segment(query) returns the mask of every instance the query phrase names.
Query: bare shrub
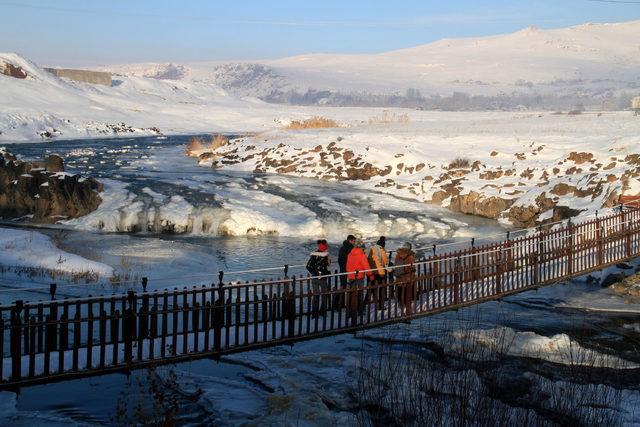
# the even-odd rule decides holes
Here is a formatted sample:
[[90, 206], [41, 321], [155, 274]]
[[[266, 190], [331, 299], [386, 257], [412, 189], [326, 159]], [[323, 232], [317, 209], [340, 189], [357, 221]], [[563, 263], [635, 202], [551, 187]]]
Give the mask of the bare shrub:
[[89, 271], [69, 271], [57, 269], [51, 269], [43, 267], [11, 266], [0, 265], [0, 275], [5, 274], [12, 274], [21, 277], [27, 277], [31, 279], [38, 278], [45, 278], [53, 280], [63, 280], [75, 283], [92, 283], [99, 282], [101, 278], [97, 272], [91, 270]]
[[228, 138], [226, 136], [222, 135], [217, 135], [211, 140], [210, 145], [211, 150], [215, 150], [224, 146], [228, 144], [229, 142]]
[[203, 150], [205, 146], [205, 143], [201, 138], [197, 137], [192, 137], [188, 142], [185, 151], [186, 155], [192, 157], [192, 156], [196, 156], [199, 154], [198, 152]]
[[121, 256], [119, 263], [119, 268], [110, 281], [113, 285], [123, 282], [137, 281], [141, 279], [143, 275], [143, 264], [127, 256]]
[[[571, 350], [572, 356], [567, 361], [565, 353], [559, 357], [565, 362], [556, 365], [527, 363], [527, 356], [514, 357], [513, 333], [505, 333], [508, 328], [487, 325], [478, 314], [477, 318], [463, 319], [459, 313], [457, 321], [444, 320], [422, 331], [414, 331], [404, 341], [398, 331], [392, 331], [386, 336], [364, 337], [360, 360], [357, 366], [356, 396], [359, 424], [370, 426], [440, 425], [463, 426], [552, 425], [604, 425], [613, 426], [622, 424], [622, 391], [615, 387], [627, 366], [603, 364], [602, 355], [575, 344]], [[415, 339], [416, 334], [429, 339]]]
[[450, 169], [461, 169], [470, 167], [471, 164], [469, 159], [460, 157], [458, 157], [451, 162], [448, 167]]
[[[185, 391], [178, 382], [178, 377], [172, 369], [164, 376], [153, 366], [146, 370], [146, 376], [135, 378], [135, 383], [131, 385], [134, 389], [125, 394], [123, 393], [118, 399], [115, 415], [113, 420], [114, 424], [123, 426], [138, 425], [172, 426], [180, 424], [178, 418], [181, 407], [197, 401], [202, 393], [202, 390], [198, 388], [192, 392]], [[138, 400], [133, 396], [139, 396]]]
[[229, 141], [227, 137], [223, 135], [214, 135], [208, 143], [203, 139], [199, 137], [192, 137], [188, 142], [185, 149], [185, 154], [190, 157], [197, 157], [204, 152], [210, 151], [214, 151], [222, 147], [227, 145]]
[[400, 113], [400, 114], [387, 110], [383, 110], [381, 114], [376, 116], [371, 116], [369, 119], [369, 124], [389, 124], [396, 123], [405, 124], [410, 122], [409, 114], [405, 113]]
[[319, 116], [314, 116], [314, 117], [307, 119], [299, 121], [295, 120], [288, 124], [285, 128], [290, 130], [307, 129], [334, 128], [342, 127], [341, 125], [335, 120]]

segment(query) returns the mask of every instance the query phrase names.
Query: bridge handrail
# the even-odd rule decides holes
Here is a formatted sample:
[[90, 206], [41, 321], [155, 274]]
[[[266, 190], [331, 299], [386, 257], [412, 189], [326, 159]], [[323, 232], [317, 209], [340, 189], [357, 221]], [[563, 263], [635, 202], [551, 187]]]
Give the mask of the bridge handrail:
[[[640, 255], [640, 209], [630, 209], [591, 220], [536, 230], [525, 236], [434, 255], [413, 264], [413, 268], [392, 279], [388, 275], [380, 282], [365, 280], [361, 287], [342, 287], [343, 273], [312, 277], [308, 275], [242, 283], [168, 289], [145, 292], [29, 303], [20, 301], [8, 306], [9, 320], [0, 315], [0, 354], [4, 355], [0, 368], [0, 388], [54, 379], [210, 356], [346, 332], [395, 322], [494, 299], [575, 277]], [[327, 282], [317, 283], [313, 278], [324, 278]]]
[[[483, 245], [470, 247], [457, 251], [428, 256], [415, 262], [413, 266], [431, 266], [436, 263], [448, 260], [459, 260], [478, 256], [479, 251], [485, 254], [501, 253], [506, 254], [517, 250], [517, 244], [533, 237], [538, 238], [547, 235], [542, 244], [546, 245], [566, 240], [572, 236], [563, 234], [549, 240], [548, 235], [554, 231], [547, 228], [551, 225], [564, 224], [563, 228], [555, 228], [559, 231], [566, 231], [567, 224], [573, 227], [605, 223], [609, 219], [617, 217], [621, 213], [614, 213], [609, 215], [586, 221], [572, 223], [570, 219], [527, 229], [524, 229], [534, 233], [507, 240], [487, 243]], [[256, 285], [268, 285], [296, 279], [300, 280], [323, 279], [345, 276], [356, 272], [336, 272], [325, 275], [296, 275], [259, 281], [228, 282], [221, 285], [226, 289], [250, 287]], [[65, 302], [82, 302], [99, 301], [105, 298], [114, 298], [119, 299], [128, 297], [130, 293], [116, 293], [91, 296], [59, 299], [40, 300], [36, 302], [25, 302], [24, 304], [33, 307], [38, 305]], [[218, 288], [221, 283], [215, 284], [188, 287], [184, 286], [144, 292], [134, 292], [139, 296], [147, 294], [152, 295], [156, 292], [171, 291], [182, 291], [187, 288], [189, 293], [201, 292], [203, 288]], [[20, 291], [49, 290], [50, 286], [19, 288], [8, 288], [0, 289], [0, 292]], [[178, 278], [160, 278], [153, 281], [171, 281], [214, 276], [214, 273], [207, 275], [189, 275]], [[599, 227], [572, 234], [573, 238], [593, 234], [599, 231], [608, 230], [603, 225]], [[16, 305], [15, 303], [0, 305], [0, 314], [4, 311], [9, 310]], [[631, 224], [634, 220], [627, 220], [614, 224], [619, 227]], [[377, 267], [365, 270], [359, 270], [358, 273], [376, 273]], [[82, 284], [60, 285], [56, 288], [87, 286]], [[402, 265], [391, 265], [386, 268], [392, 271], [402, 267]], [[264, 271], [264, 269], [254, 269], [240, 272]], [[267, 269], [282, 272], [282, 267]], [[140, 279], [135, 281], [121, 283], [140, 283]], [[609, 237], [607, 236], [599, 236], [600, 239]], [[105, 283], [106, 287], [114, 283]], [[493, 249], [487, 250], [491, 245]]]

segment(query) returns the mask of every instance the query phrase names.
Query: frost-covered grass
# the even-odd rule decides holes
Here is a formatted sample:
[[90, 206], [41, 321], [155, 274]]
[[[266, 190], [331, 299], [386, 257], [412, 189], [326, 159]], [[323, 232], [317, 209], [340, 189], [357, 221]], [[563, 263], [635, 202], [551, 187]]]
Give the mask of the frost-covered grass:
[[53, 278], [60, 277], [75, 280], [85, 280], [92, 281], [111, 278], [114, 271], [112, 267], [102, 263], [89, 260], [80, 256], [66, 252], [57, 248], [52, 239], [45, 235], [38, 232], [7, 228], [0, 228], [0, 269], [3, 273], [22, 274], [29, 276], [40, 276], [45, 275]]

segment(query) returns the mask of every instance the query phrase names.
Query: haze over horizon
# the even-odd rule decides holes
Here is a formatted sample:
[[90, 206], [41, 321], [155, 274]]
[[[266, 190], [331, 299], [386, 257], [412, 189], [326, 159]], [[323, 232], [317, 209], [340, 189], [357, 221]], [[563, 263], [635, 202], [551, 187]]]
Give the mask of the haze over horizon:
[[480, 37], [510, 33], [531, 26], [547, 29], [561, 28], [590, 22], [599, 23], [627, 22], [640, 19], [640, 4], [633, 2], [570, 0], [559, 3], [546, 0], [523, 2], [499, 0], [474, 1], [464, 0], [452, 5], [431, 1], [408, 0], [400, 5], [381, 1], [367, 2], [341, 2], [333, 0], [319, 4], [300, 4], [290, 0], [273, 3], [250, 2], [244, 3], [193, 1], [189, 3], [169, 1], [159, 3], [146, 0], [133, 3], [120, 1], [90, 5], [78, 0], [58, 1], [0, 2], [0, 15], [5, 18], [0, 29], [0, 51], [17, 52], [42, 64], [68, 66], [169, 61], [188, 62], [271, 59], [310, 53], [377, 53], [426, 44], [445, 38]]

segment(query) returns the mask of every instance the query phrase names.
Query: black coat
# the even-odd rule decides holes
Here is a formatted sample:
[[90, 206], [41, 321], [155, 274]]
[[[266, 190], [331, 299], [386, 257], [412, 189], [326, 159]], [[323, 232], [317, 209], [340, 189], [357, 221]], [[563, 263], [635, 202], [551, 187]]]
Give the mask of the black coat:
[[342, 246], [339, 251], [338, 259], [339, 269], [340, 267], [340, 272], [346, 272], [346, 268], [347, 260], [349, 253], [350, 253], [354, 246], [346, 240], [345, 239]]

